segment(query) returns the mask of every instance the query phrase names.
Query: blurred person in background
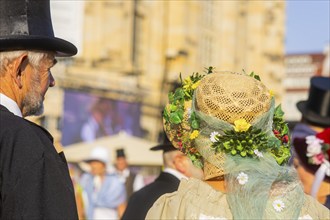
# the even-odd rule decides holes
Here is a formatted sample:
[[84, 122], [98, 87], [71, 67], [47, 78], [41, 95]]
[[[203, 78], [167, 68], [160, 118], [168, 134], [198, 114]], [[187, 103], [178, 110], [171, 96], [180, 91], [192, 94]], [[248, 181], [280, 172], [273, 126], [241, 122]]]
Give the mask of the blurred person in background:
[[127, 199], [128, 200], [132, 194], [134, 192], [140, 189], [144, 186], [144, 183], [143, 176], [137, 173], [135, 173], [130, 170], [128, 162], [123, 148], [121, 148], [116, 150], [116, 160], [115, 164], [116, 172], [120, 179], [125, 185], [126, 189]]
[[163, 194], [173, 192], [177, 190], [181, 179], [187, 179], [191, 177], [201, 179], [203, 176], [203, 171], [193, 165], [191, 161], [188, 157], [173, 146], [168, 139], [164, 133], [164, 140], [162, 144], [152, 147], [150, 150], [154, 151], [161, 150], [163, 151], [163, 156], [164, 170], [160, 174], [155, 180], [155, 181], [144, 187], [138, 191], [132, 194], [130, 198], [127, 206], [122, 218], [124, 220], [130, 220], [134, 219], [139, 220], [145, 219], [147, 213], [149, 209], [158, 198]]
[[85, 160], [91, 167], [90, 173], [86, 173], [82, 175], [81, 180], [81, 185], [85, 193], [87, 198], [84, 202], [85, 206], [85, 210], [87, 219], [119, 219], [125, 209], [126, 205], [126, 196], [125, 185], [121, 182], [116, 174], [111, 174], [107, 172], [107, 168], [109, 163], [109, 153], [107, 149], [103, 147], [95, 147], [92, 151], [90, 157]]
[[77, 52], [77, 48], [69, 42], [55, 37], [53, 32], [49, 0], [18, 0], [14, 1], [6, 0], [0, 0], [0, 7], [0, 144], [0, 171], [1, 175], [0, 182], [0, 219], [78, 219], [73, 187], [70, 177], [66, 160], [62, 151], [57, 152], [53, 142], [53, 137], [43, 128], [23, 118], [30, 116], [37, 116], [42, 114], [44, 109], [43, 102], [48, 88], [56, 85], [50, 70], [57, 63], [55, 56], [74, 56]]
[[297, 103], [297, 108], [302, 114], [301, 122], [294, 127], [292, 134], [292, 139], [295, 158], [293, 162], [298, 172], [304, 187], [304, 191], [308, 194], [310, 194], [323, 204], [330, 209], [330, 167], [329, 163], [330, 151], [330, 77], [311, 77], [308, 99]]
[[72, 182], [74, 187], [75, 197], [76, 202], [77, 206], [78, 218], [81, 219], [86, 219], [85, 215], [84, 204], [84, 195], [83, 190], [79, 182], [80, 178], [80, 174], [79, 176], [77, 169], [78, 170], [77, 166], [71, 163], [68, 163], [69, 171]]
[[89, 117], [88, 117], [86, 122], [82, 125], [81, 132], [81, 137], [82, 141], [86, 142], [90, 142], [95, 140], [95, 139], [113, 134], [112, 121], [110, 117], [111, 111], [112, 111], [112, 107], [109, 100], [101, 98], [100, 98], [91, 106], [90, 113]]

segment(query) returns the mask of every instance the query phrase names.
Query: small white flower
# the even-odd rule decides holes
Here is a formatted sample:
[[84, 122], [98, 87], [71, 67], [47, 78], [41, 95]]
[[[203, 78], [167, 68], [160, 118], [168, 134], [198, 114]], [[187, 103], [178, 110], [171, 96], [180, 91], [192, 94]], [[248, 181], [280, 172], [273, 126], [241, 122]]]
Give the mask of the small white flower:
[[308, 145], [307, 150], [307, 154], [305, 154], [309, 157], [313, 157], [312, 156], [322, 153], [321, 152], [322, 145], [321, 145], [324, 141], [320, 139], [313, 135], [311, 135], [306, 137], [306, 144]]
[[298, 218], [298, 220], [313, 220], [313, 219], [310, 215], [306, 214], [308, 215], [305, 215], [301, 217]]
[[220, 134], [219, 133], [215, 131], [210, 134], [210, 138], [211, 142], [215, 143], [216, 141], [217, 143], [217, 139], [216, 136]]
[[244, 185], [248, 182], [248, 175], [243, 172], [240, 172], [238, 176], [237, 175], [237, 179], [239, 183], [239, 184]]
[[314, 135], [309, 135], [311, 136], [308, 136], [304, 139], [306, 139], [306, 144], [309, 144], [307, 145], [312, 144], [319, 143], [323, 143], [323, 140], [322, 140], [318, 138]]
[[254, 152], [259, 158], [262, 157], [263, 157], [263, 156], [262, 152], [258, 151], [258, 149], [255, 149]]
[[283, 201], [278, 199], [279, 200], [276, 200], [273, 202], [273, 206], [274, 208], [277, 212], [281, 212], [285, 207], [285, 205]]
[[309, 157], [313, 157], [312, 156], [320, 154], [322, 151], [322, 144], [321, 146], [322, 141], [319, 139], [315, 139], [314, 141], [309, 143], [307, 149], [307, 154], [305, 154]]

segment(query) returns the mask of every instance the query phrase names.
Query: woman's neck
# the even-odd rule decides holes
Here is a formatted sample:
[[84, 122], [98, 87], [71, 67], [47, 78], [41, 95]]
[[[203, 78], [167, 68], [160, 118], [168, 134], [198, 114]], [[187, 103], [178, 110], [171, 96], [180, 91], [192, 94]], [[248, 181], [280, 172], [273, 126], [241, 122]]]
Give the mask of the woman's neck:
[[226, 192], [226, 189], [224, 180], [206, 180], [208, 181], [204, 181], [208, 184], [215, 189], [215, 190], [220, 191], [224, 193]]

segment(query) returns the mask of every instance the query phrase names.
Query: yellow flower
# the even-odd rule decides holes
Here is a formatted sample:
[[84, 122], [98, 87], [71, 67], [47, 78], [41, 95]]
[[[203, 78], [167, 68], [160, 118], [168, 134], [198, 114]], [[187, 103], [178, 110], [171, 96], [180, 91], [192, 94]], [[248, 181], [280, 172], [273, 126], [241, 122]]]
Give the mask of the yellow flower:
[[191, 87], [192, 89], [196, 89], [200, 83], [200, 81], [198, 81], [194, 83]]
[[190, 135], [190, 139], [192, 139], [192, 140], [196, 138], [197, 136], [198, 138], [199, 132], [198, 130], [194, 130]]
[[233, 123], [235, 124], [234, 128], [236, 132], [241, 132], [246, 131], [250, 128], [251, 124], [247, 123], [245, 119], [241, 119], [237, 120]]
[[269, 90], [269, 93], [272, 98], [274, 95], [274, 91], [273, 90]]
[[192, 82], [190, 77], [186, 77], [188, 78], [184, 79], [184, 81], [183, 85], [184, 83], [183, 87], [184, 89], [188, 89], [192, 86], [193, 82]]

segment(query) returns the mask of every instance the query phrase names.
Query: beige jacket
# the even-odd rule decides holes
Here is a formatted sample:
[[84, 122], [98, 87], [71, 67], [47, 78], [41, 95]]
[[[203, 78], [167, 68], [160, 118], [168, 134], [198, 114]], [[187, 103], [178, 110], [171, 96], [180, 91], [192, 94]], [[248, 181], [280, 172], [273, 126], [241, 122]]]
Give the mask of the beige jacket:
[[[182, 180], [177, 191], [172, 193], [161, 196], [154, 204], [148, 212], [146, 219], [221, 219], [223, 220], [228, 219], [232, 219], [232, 215], [226, 198], [226, 194], [218, 191], [214, 189], [205, 182], [195, 179], [190, 179], [188, 180]], [[305, 201], [302, 209], [300, 213], [299, 219], [330, 219], [330, 212], [326, 207], [319, 203], [313, 198], [311, 196], [305, 195]], [[283, 219], [286, 209], [290, 209], [290, 203], [286, 205], [281, 213], [275, 210], [272, 204], [273, 204], [272, 198], [270, 198], [267, 204], [264, 219]]]

